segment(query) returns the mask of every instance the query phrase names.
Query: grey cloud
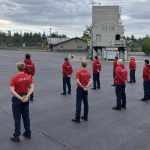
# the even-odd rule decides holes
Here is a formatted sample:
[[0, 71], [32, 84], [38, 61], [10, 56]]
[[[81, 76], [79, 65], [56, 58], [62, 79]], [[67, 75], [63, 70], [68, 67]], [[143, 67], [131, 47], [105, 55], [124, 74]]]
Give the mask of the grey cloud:
[[3, 2], [3, 6], [0, 6], [0, 7], [3, 11], [1, 12], [3, 12], [0, 16], [3, 17], [14, 22], [25, 24], [34, 25], [57, 25], [61, 23], [63, 25], [70, 23], [82, 23], [83, 20], [86, 21], [84, 18], [90, 18], [90, 8], [87, 3], [86, 0], [79, 1], [71, 0], [65, 1], [67, 0], [42, 0], [44, 1], [36, 0], [10, 0], [12, 1]]
[[150, 18], [150, 7], [149, 9], [150, 4], [150, 0], [146, 0], [144, 1], [138, 1], [133, 3], [129, 3], [128, 5], [123, 6], [123, 13], [124, 13], [134, 19], [149, 20]]
[[[23, 26], [38, 26], [44, 26], [42, 27], [51, 26], [55, 27], [59, 29], [67, 31], [68, 30], [74, 32], [74, 33], [81, 32], [85, 29], [85, 26], [91, 24], [91, 7], [88, 3], [88, 2], [93, 0], [0, 0], [0, 9], [1, 11], [0, 16], [0, 20], [6, 20], [17, 23], [21, 24]], [[106, 0], [101, 0], [103, 6], [105, 4], [109, 5], [113, 4], [122, 6], [122, 15], [127, 16], [130, 18], [122, 21], [125, 26], [125, 30], [129, 33], [131, 33], [136, 30], [135, 34], [139, 28], [139, 30], [143, 29], [143, 27], [145, 31], [149, 32], [150, 9], [149, 8], [150, 4], [150, 0]]]

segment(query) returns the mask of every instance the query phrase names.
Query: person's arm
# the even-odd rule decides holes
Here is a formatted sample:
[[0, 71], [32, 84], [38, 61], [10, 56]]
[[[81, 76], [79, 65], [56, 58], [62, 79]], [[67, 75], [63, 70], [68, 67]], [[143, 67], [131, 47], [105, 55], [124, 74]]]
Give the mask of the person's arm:
[[86, 91], [87, 91], [92, 82], [91, 75], [89, 77], [89, 81], [87, 85], [84, 87], [82, 88]]
[[65, 65], [62, 66], [63, 74], [66, 75], [67, 75], [67, 69]]
[[23, 97], [22, 97], [15, 91], [15, 87], [11, 86], [10, 85], [10, 90], [13, 96], [17, 97], [19, 100], [23, 101]]
[[33, 67], [32, 76], [36, 75], [35, 74], [35, 65], [33, 63]]
[[90, 84], [91, 86], [92, 81], [91, 77], [90, 80], [87, 86], [85, 87], [88, 88], [89, 88]]
[[35, 87], [33, 82], [32, 84], [31, 82], [30, 87], [26, 96], [22, 97], [24, 98], [23, 101], [23, 102], [27, 102], [28, 101], [30, 96], [33, 92]]
[[76, 79], [78, 85], [83, 88], [82, 84], [80, 83], [79, 79]]

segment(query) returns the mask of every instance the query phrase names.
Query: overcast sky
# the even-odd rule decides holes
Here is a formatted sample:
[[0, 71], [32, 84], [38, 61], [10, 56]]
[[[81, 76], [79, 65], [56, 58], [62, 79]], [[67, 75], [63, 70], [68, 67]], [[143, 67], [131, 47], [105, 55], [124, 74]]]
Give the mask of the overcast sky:
[[[91, 7], [88, 3], [93, 0], [0, 0], [0, 30], [6, 31], [11, 30], [11, 31], [26, 32], [41, 32], [45, 31], [48, 35], [50, 26], [53, 32], [57, 31], [62, 34], [65, 34], [70, 37], [81, 36], [84, 30], [86, 25], [90, 25], [92, 20], [91, 15]], [[95, 0], [95, 2], [101, 2], [101, 5], [120, 5], [122, 9], [122, 20], [125, 27], [125, 36], [131, 36], [132, 34], [136, 37], [143, 37], [147, 34], [150, 34], [150, 0]]]

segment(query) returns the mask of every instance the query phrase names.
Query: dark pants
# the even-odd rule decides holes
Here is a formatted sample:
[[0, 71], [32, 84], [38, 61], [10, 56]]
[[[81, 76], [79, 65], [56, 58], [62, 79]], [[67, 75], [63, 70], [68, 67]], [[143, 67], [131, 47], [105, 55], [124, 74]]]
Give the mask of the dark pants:
[[81, 105], [83, 100], [84, 108], [84, 113], [83, 117], [86, 118], [88, 118], [88, 106], [89, 108], [88, 103], [88, 91], [84, 91], [83, 88], [79, 87], [77, 87], [76, 100], [76, 111], [75, 118], [76, 120], [80, 120], [81, 110]]
[[117, 106], [118, 108], [125, 107], [126, 107], [126, 97], [125, 88], [125, 84], [120, 84], [122, 85], [115, 85], [116, 87], [116, 92], [117, 102]]
[[14, 120], [15, 127], [15, 131], [13, 135], [16, 136], [20, 136], [21, 132], [20, 130], [21, 126], [20, 123], [21, 125], [21, 115], [23, 119], [23, 122], [25, 130], [24, 134], [27, 136], [30, 136], [31, 134], [30, 125], [29, 110], [29, 102], [23, 103], [17, 98], [16, 97], [12, 97], [12, 108]]
[[[93, 73], [93, 88], [96, 89], [96, 88], [100, 89], [100, 73], [99, 72], [97, 73]], [[96, 87], [96, 85], [97, 85], [97, 86]]]
[[143, 84], [144, 90], [144, 98], [146, 99], [150, 99], [150, 80], [144, 80]]
[[135, 70], [130, 70], [130, 82], [136, 82], [135, 77]]
[[[33, 92], [30, 96], [30, 100], [33, 100], [34, 96]], [[33, 75], [32, 78], [33, 80]]]
[[71, 86], [70, 77], [63, 77], [63, 93], [67, 94], [66, 93], [66, 84], [68, 87], [68, 93], [71, 94]]
[[114, 69], [113, 74], [114, 84], [115, 86], [115, 71]]

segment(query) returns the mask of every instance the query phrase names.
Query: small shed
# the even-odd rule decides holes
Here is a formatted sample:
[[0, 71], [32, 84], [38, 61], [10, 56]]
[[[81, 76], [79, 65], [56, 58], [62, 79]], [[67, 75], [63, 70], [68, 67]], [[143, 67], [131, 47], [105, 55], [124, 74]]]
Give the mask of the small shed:
[[53, 45], [52, 47], [52, 51], [68, 52], [85, 52], [87, 51], [87, 47], [88, 45], [86, 41], [80, 38], [76, 37], [75, 38], [69, 39], [65, 41], [63, 41], [59, 43]]

